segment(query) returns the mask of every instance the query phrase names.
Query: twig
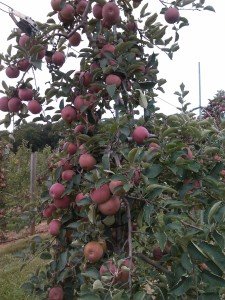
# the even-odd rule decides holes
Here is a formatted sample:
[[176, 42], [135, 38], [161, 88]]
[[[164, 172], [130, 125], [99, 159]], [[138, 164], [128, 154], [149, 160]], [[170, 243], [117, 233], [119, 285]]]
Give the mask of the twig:
[[159, 264], [157, 263], [153, 260], [149, 258], [142, 253], [134, 253], [137, 257], [141, 259], [147, 263], [153, 266], [160, 271], [161, 271], [166, 274], [171, 274], [171, 271], [170, 271]]

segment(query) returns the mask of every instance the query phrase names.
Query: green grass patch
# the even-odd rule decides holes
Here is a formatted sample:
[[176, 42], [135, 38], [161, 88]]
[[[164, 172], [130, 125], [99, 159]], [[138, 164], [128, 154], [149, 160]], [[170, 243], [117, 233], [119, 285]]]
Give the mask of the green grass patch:
[[4, 247], [4, 249], [0, 250], [0, 300], [40, 300], [40, 298], [31, 295], [27, 295], [21, 288], [22, 284], [27, 281], [31, 274], [35, 273], [38, 267], [44, 267], [48, 262], [40, 259], [39, 257], [34, 258], [33, 260], [20, 271], [21, 266], [25, 263], [20, 259], [15, 256], [15, 252], [20, 251], [24, 249], [28, 246], [30, 239], [25, 239], [18, 242], [8, 247]]

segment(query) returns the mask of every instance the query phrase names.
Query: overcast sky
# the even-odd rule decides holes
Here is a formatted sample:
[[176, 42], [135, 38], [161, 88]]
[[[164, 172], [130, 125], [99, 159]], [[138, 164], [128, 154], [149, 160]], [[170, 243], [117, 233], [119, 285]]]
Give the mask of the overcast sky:
[[[205, 11], [203, 12], [181, 11], [181, 16], [188, 18], [190, 25], [181, 29], [179, 42], [180, 50], [176, 52], [172, 61], [167, 57], [164, 53], [160, 54], [159, 63], [160, 76], [166, 79], [167, 83], [164, 85], [165, 93], [158, 96], [171, 104], [170, 106], [158, 98], [157, 103], [161, 111], [167, 114], [173, 113], [177, 111], [175, 107], [179, 105], [176, 97], [173, 93], [178, 89], [182, 81], [190, 92], [187, 98], [191, 103], [191, 107], [198, 107], [198, 61], [201, 65], [202, 99], [202, 104], [206, 105], [209, 99], [220, 89], [225, 89], [224, 75], [225, 71], [224, 44], [225, 20], [225, 0], [206, 0], [206, 4], [213, 5], [217, 13]], [[21, 1], [15, 0], [5, 0], [5, 3], [22, 13], [42, 22], [46, 21], [46, 15], [51, 9], [50, 4], [50, 0], [43, 0], [35, 1], [25, 0]], [[0, 47], [0, 52], [4, 52], [7, 47], [7, 37], [15, 25], [8, 15], [0, 11], [1, 24]], [[153, 12], [155, 11], [159, 12], [161, 7], [159, 0], [150, 0], [149, 10]], [[38, 75], [38, 84], [43, 85], [44, 82], [48, 81], [48, 72], [43, 73]], [[5, 78], [4, 71], [0, 73], [0, 83], [3, 79], [12, 86], [13, 81]], [[0, 119], [5, 115], [0, 113]], [[161, 19], [162, 23], [165, 20]]]

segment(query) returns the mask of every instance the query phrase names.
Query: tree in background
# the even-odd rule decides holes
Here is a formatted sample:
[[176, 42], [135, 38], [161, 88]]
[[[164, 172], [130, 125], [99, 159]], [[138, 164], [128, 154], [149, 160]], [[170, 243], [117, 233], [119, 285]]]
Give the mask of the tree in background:
[[[193, 114], [188, 113], [184, 99], [187, 95], [184, 84], [180, 84], [179, 100], [182, 105], [181, 113], [169, 116], [158, 113], [154, 105], [154, 98], [163, 88], [165, 80], [158, 77], [158, 52], [163, 50], [171, 59], [178, 48], [179, 34], [182, 27], [188, 25], [188, 21], [182, 15], [182, 9], [213, 10], [212, 6], [205, 6], [205, 1], [184, 0], [168, 1], [159, 0], [162, 5], [162, 12], [154, 13], [149, 5], [141, 1], [95, 2], [83, 0], [77, 1], [51, 0], [52, 9], [45, 24], [38, 23], [39, 33], [32, 35], [32, 27], [25, 27], [26, 34], [21, 34], [20, 30], [14, 30], [8, 39], [16, 39], [15, 45], [8, 48], [8, 54], [1, 56], [8, 78], [20, 78], [16, 86], [7, 86], [6, 81], [2, 83], [5, 96], [0, 99], [0, 108], [7, 113], [4, 122], [8, 126], [13, 116], [17, 125], [30, 114], [38, 114], [34, 121], [54, 122], [62, 118], [67, 124], [67, 129], [58, 149], [49, 157], [49, 192], [42, 200], [44, 206], [43, 215], [49, 221], [49, 233], [53, 236], [52, 249], [41, 254], [43, 258], [53, 258], [45, 271], [37, 272], [23, 287], [45, 299], [154, 299], [221, 299], [225, 287], [224, 272], [224, 209], [225, 173], [224, 136], [210, 120], [197, 120]], [[28, 75], [41, 66], [44, 56], [52, 78], [43, 96]], [[82, 38], [88, 46], [79, 50], [80, 70], [75, 72], [76, 47], [80, 44]], [[141, 106], [145, 116], [135, 119]], [[54, 110], [57, 102], [60, 109], [49, 115], [48, 110]], [[103, 114], [108, 111], [112, 118], [104, 119]], [[66, 60], [70, 62], [66, 70], [63, 66]], [[20, 72], [24, 72], [21, 79]]]

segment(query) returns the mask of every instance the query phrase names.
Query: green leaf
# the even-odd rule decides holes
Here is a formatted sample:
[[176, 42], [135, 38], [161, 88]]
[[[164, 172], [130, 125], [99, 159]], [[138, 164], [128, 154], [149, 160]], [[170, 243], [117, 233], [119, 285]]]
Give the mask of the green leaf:
[[146, 292], [142, 291], [138, 291], [138, 292], [134, 294], [133, 299], [136, 300], [144, 300], [146, 295]]
[[221, 277], [211, 273], [212, 272], [210, 272], [206, 270], [205, 269], [202, 273], [202, 277], [203, 281], [207, 282], [210, 286], [214, 288], [217, 287], [223, 287], [224, 289], [225, 285], [225, 280]]
[[153, 221], [152, 215], [154, 214], [155, 210], [153, 205], [145, 205], [143, 211], [143, 217], [145, 222], [150, 226]]
[[97, 269], [95, 268], [90, 268], [81, 274], [83, 275], [83, 276], [91, 278], [96, 280], [99, 279], [99, 273]]
[[187, 250], [191, 258], [195, 260], [203, 262], [207, 261], [208, 258], [207, 257], [203, 251], [193, 242], [190, 242], [187, 247]]
[[68, 255], [68, 250], [67, 250], [63, 252], [62, 252], [59, 257], [58, 266], [58, 270], [61, 271], [64, 269], [67, 263]]
[[222, 202], [223, 201], [218, 201], [220, 202], [216, 202], [211, 208], [208, 214], [208, 223], [210, 224], [214, 215], [216, 214], [219, 209]]
[[208, 6], [204, 7], [204, 10], [206, 10], [210, 11], [215, 12], [215, 9], [211, 6]]
[[167, 241], [167, 237], [166, 234], [164, 232], [158, 232], [154, 234], [156, 238], [160, 248], [161, 248], [162, 252], [164, 249]]
[[148, 105], [146, 94], [145, 96], [142, 91], [139, 89], [136, 90], [138, 91], [140, 95], [139, 96], [139, 105], [144, 108], [146, 109]]
[[193, 266], [189, 256], [187, 252], [183, 252], [181, 256], [181, 264], [185, 270], [186, 269], [189, 272], [191, 272], [193, 268]]
[[106, 89], [110, 97], [113, 98], [115, 94], [116, 89], [116, 85], [107, 85]]
[[152, 81], [147, 81], [145, 82], [140, 82], [138, 83], [141, 88], [144, 89], [151, 90], [156, 84], [156, 82]]
[[44, 260], [48, 260], [52, 258], [52, 255], [48, 252], [42, 252], [40, 256], [40, 258]]
[[147, 176], [149, 178], [155, 178], [162, 172], [163, 168], [163, 166], [159, 164], [154, 164], [152, 165], [146, 169], [145, 168], [144, 175]]
[[204, 252], [217, 266], [218, 267], [224, 272], [225, 272], [225, 256], [219, 247], [209, 244], [205, 242], [202, 242], [200, 245], [201, 248]]
[[180, 296], [187, 292], [192, 286], [193, 284], [193, 278], [189, 277], [182, 277], [178, 284], [174, 287], [172, 289], [170, 293], [176, 296]]
[[221, 249], [222, 250], [224, 250], [225, 246], [225, 242], [224, 238], [218, 231], [214, 230], [212, 233], [212, 236], [214, 240]]
[[98, 279], [94, 281], [93, 286], [93, 290], [95, 291], [96, 290], [100, 290], [104, 289], [102, 283], [99, 279]]
[[110, 154], [104, 154], [102, 157], [102, 162], [104, 171], [105, 170], [110, 170], [110, 161], [109, 157], [110, 159]]

